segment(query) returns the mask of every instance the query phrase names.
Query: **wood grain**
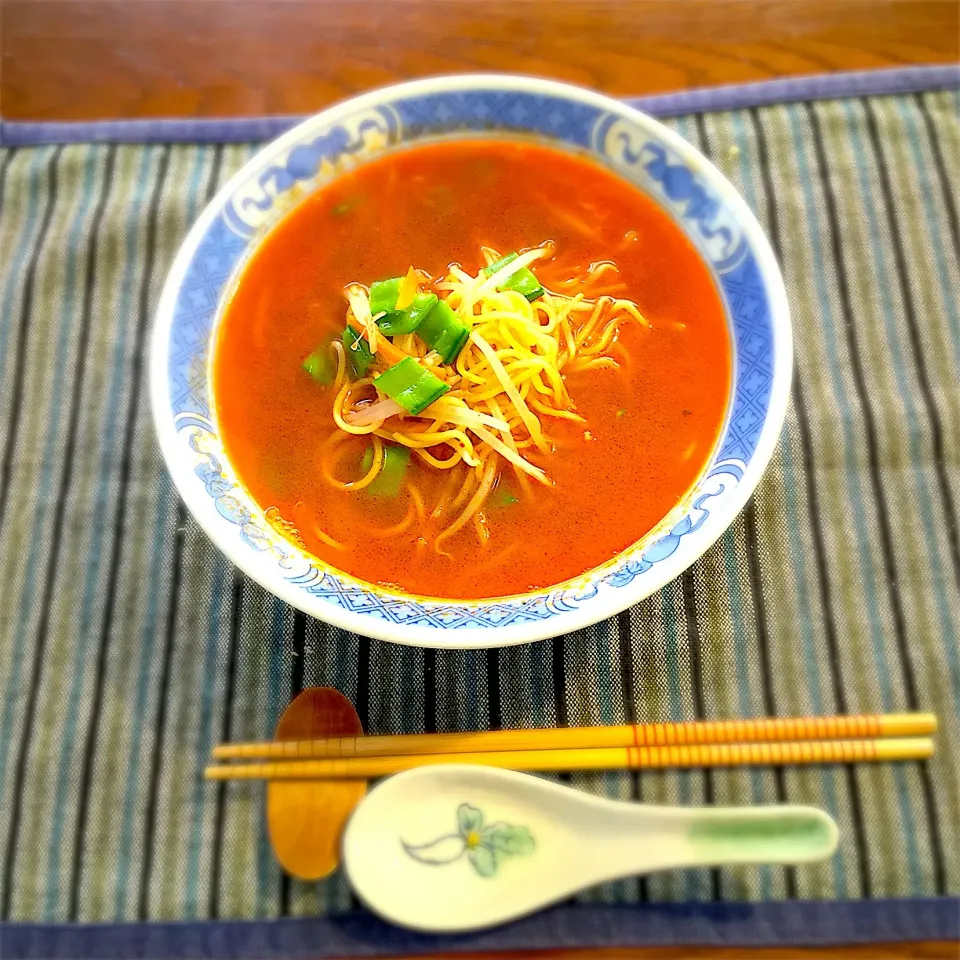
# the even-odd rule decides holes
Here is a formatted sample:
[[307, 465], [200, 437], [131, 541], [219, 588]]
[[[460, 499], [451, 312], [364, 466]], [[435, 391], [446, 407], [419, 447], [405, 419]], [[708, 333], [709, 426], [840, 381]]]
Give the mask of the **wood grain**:
[[463, 0], [3, 0], [1, 113], [8, 120], [67, 120], [169, 116], [198, 117], [308, 113], [359, 91], [404, 79], [453, 72], [494, 70], [533, 73], [566, 80], [618, 95], [635, 95], [783, 76], [900, 65], [956, 61], [960, 52], [960, 4], [951, 0]]
[[[315, 880], [326, 876], [339, 866], [342, 831], [347, 820], [366, 793], [366, 782], [353, 780], [327, 781], [272, 782], [267, 786], [266, 817], [271, 845], [279, 863], [290, 874], [303, 880]], [[275, 729], [276, 740], [296, 740], [306, 737], [344, 736], [363, 737], [363, 729], [359, 718], [350, 701], [337, 690], [327, 687], [312, 687], [301, 692], [286, 708]]]

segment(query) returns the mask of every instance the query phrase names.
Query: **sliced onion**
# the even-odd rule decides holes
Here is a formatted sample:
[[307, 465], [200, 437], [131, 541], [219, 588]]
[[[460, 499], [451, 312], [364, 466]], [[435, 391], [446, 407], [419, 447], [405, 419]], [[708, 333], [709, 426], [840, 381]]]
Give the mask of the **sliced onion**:
[[386, 398], [353, 412], [344, 417], [347, 422], [355, 426], [366, 426], [374, 422], [386, 420], [390, 417], [408, 412], [392, 398]]

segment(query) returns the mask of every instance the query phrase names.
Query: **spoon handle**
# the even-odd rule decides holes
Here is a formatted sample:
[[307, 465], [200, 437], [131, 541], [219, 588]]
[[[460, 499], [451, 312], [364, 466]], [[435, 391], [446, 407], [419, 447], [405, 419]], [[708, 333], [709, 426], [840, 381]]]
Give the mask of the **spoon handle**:
[[839, 831], [833, 819], [822, 810], [808, 807], [781, 805], [764, 807], [682, 809], [641, 807], [626, 811], [627, 817], [614, 828], [620, 836], [619, 842], [610, 834], [610, 846], [619, 861], [621, 875], [660, 869], [737, 864], [800, 864], [826, 859], [836, 850]]
[[817, 861], [831, 856], [836, 849], [839, 831], [831, 817], [819, 809], [796, 806], [772, 806], [767, 807], [715, 809], [691, 812], [686, 838], [699, 863], [707, 865], [740, 863], [795, 864]]

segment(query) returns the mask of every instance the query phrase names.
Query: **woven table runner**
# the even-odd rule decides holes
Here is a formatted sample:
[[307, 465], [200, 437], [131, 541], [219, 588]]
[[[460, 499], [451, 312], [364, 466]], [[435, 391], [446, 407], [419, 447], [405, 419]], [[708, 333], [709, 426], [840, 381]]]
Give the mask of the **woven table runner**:
[[[724, 536], [690, 570], [652, 597], [612, 620], [558, 639], [503, 650], [444, 652], [401, 647], [348, 634], [291, 609], [234, 569], [185, 513], [159, 456], [146, 391], [145, 349], [161, 284], [184, 233], [210, 197], [257, 149], [256, 144], [80, 144], [0, 147], [0, 917], [16, 924], [342, 916], [341, 932], [365, 919], [341, 874], [310, 884], [285, 878], [269, 852], [261, 784], [205, 784], [200, 774], [215, 742], [268, 738], [287, 701], [306, 685], [333, 685], [352, 699], [369, 734], [859, 712], [935, 711], [941, 722], [934, 759], [903, 764], [572, 775], [566, 782], [608, 797], [680, 804], [804, 803], [828, 809], [841, 826], [840, 851], [827, 863], [797, 868], [744, 867], [667, 873], [603, 885], [562, 908], [566, 934], [532, 939], [528, 945], [586, 942], [597, 917], [634, 917], [653, 907], [609, 908], [639, 903], [732, 904], [940, 897], [960, 893], [960, 555], [957, 516], [960, 506], [960, 235], [960, 99], [956, 90], [761, 106], [682, 116], [665, 121], [712, 158], [755, 210], [783, 265], [796, 335], [797, 377], [782, 439], [756, 495]], [[367, 951], [386, 946], [382, 936], [356, 940]]]

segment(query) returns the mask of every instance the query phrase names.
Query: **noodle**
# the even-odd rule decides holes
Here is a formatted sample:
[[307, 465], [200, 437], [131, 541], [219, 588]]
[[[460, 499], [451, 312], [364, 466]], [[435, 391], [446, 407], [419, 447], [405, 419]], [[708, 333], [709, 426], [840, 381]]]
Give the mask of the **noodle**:
[[451, 510], [456, 510], [467, 498], [471, 493], [477, 479], [475, 471], [469, 470], [467, 476], [464, 481], [460, 492], [451, 505]]
[[619, 364], [615, 360], [609, 357], [602, 357], [594, 359], [584, 359], [576, 362], [569, 368], [571, 372], [582, 372], [595, 369], [608, 368], [619, 369]]
[[[383, 444], [377, 436], [373, 436], [373, 455], [370, 469], [359, 480], [344, 482], [337, 479], [333, 474], [333, 468], [339, 460], [339, 455], [334, 459], [333, 464], [328, 464], [326, 454], [321, 458], [321, 471], [324, 477], [331, 485], [344, 490], [361, 490], [368, 486], [377, 476], [383, 464], [384, 458]], [[341, 435], [334, 434], [333, 439], [338, 441]]]
[[483, 548], [486, 548], [490, 537], [490, 532], [487, 524], [486, 517], [482, 509], [473, 515], [473, 523]]
[[440, 546], [441, 542], [448, 539], [461, 529], [482, 506], [493, 485], [496, 474], [496, 463], [491, 460], [484, 472], [483, 478], [478, 489], [460, 515], [446, 528], [437, 536], [434, 542], [434, 549], [441, 554]]
[[398, 535], [404, 532], [413, 522], [416, 510], [411, 506], [408, 510], [404, 519], [397, 524], [391, 527], [371, 530], [368, 535], [377, 539], [387, 539]]
[[353, 284], [346, 291], [347, 298], [354, 318], [365, 330], [368, 340], [369, 348], [372, 353], [376, 353], [378, 344], [378, 329], [371, 312], [367, 291], [358, 284]]
[[602, 317], [605, 307], [609, 306], [610, 301], [609, 298], [601, 298], [596, 301], [589, 319], [580, 329], [577, 333], [574, 339], [575, 343], [578, 348], [588, 339]]
[[438, 519], [442, 514], [444, 509], [451, 497], [457, 480], [457, 472], [451, 470], [446, 481], [436, 504], [430, 515], [431, 519]]
[[604, 352], [611, 344], [618, 331], [619, 325], [619, 319], [613, 319], [603, 329], [596, 344], [581, 349], [581, 354], [587, 356]]
[[[555, 282], [560, 293], [545, 289], [530, 300], [519, 289], [502, 288], [516, 273], [553, 256], [552, 241], [518, 254], [504, 264], [495, 248], [480, 248], [485, 267], [501, 264], [489, 277], [483, 268], [474, 276], [455, 263], [434, 283], [423, 271], [409, 271], [403, 281], [408, 295], [415, 277], [442, 298], [470, 335], [449, 366], [415, 331], [389, 338], [378, 331], [367, 289], [356, 283], [347, 288], [348, 315], [362, 328], [375, 360], [369, 375], [350, 383], [342, 345], [335, 342], [337, 365], [333, 418], [342, 435], [370, 436], [374, 447], [372, 467], [359, 480], [345, 484], [332, 473], [341, 455], [325, 453], [321, 462], [323, 479], [342, 489], [361, 490], [374, 480], [386, 463], [384, 440], [409, 449], [429, 469], [449, 472], [436, 504], [428, 512], [419, 489], [407, 478], [403, 482], [414, 503], [403, 520], [374, 534], [379, 537], [400, 535], [418, 518], [425, 539], [427, 525], [449, 512], [456, 517], [432, 540], [435, 551], [449, 556], [440, 546], [472, 520], [483, 546], [491, 534], [482, 507], [501, 476], [501, 466], [511, 465], [525, 498], [531, 496], [530, 478], [548, 486], [552, 483], [546, 471], [525, 458], [531, 449], [548, 455], [555, 448], [544, 432], [543, 421], [585, 423], [569, 394], [564, 375], [620, 367], [613, 354], [628, 362], [626, 351], [617, 341], [621, 323], [631, 320], [649, 326], [635, 302], [618, 296], [623, 288], [615, 262], [593, 262], [584, 275]], [[445, 383], [448, 391], [414, 416], [375, 386], [378, 374], [409, 356]], [[557, 274], [557, 266], [551, 263], [544, 273]]]
[[411, 482], [408, 486], [411, 497], [413, 499], [418, 517], [422, 525], [426, 522], [426, 512], [423, 498], [417, 486]]
[[333, 340], [332, 346], [337, 356], [337, 370], [333, 385], [334, 389], [339, 390], [345, 381], [346, 375], [346, 360], [342, 341]]
[[539, 412], [546, 416], [550, 416], [562, 419], [568, 419], [577, 422], [585, 422], [584, 418], [575, 412], [565, 409], [552, 408], [545, 405], [536, 399], [532, 399], [530, 405]]
[[314, 534], [323, 542], [332, 548], [341, 551], [345, 551], [347, 546], [337, 541], [324, 532], [318, 525], [314, 524], [312, 525]]
[[339, 391], [333, 405], [333, 418], [343, 432], [359, 435], [371, 434], [380, 427], [383, 421], [375, 421], [363, 426], [347, 423], [343, 415], [343, 411], [346, 405], [346, 401], [356, 387], [365, 384], [372, 384], [372, 380], [368, 378], [351, 383], [346, 381]]
[[419, 457], [435, 468], [442, 470], [452, 469], [458, 463], [464, 460], [462, 451], [454, 449], [454, 455], [446, 459], [439, 459], [428, 452], [428, 450], [417, 448], [414, 451]]
[[545, 448], [539, 421], [529, 410], [516, 385], [507, 374], [499, 358], [493, 349], [475, 330], [471, 335], [471, 340], [487, 358], [493, 371], [503, 386], [509, 398], [520, 415], [530, 434], [544, 450]]

